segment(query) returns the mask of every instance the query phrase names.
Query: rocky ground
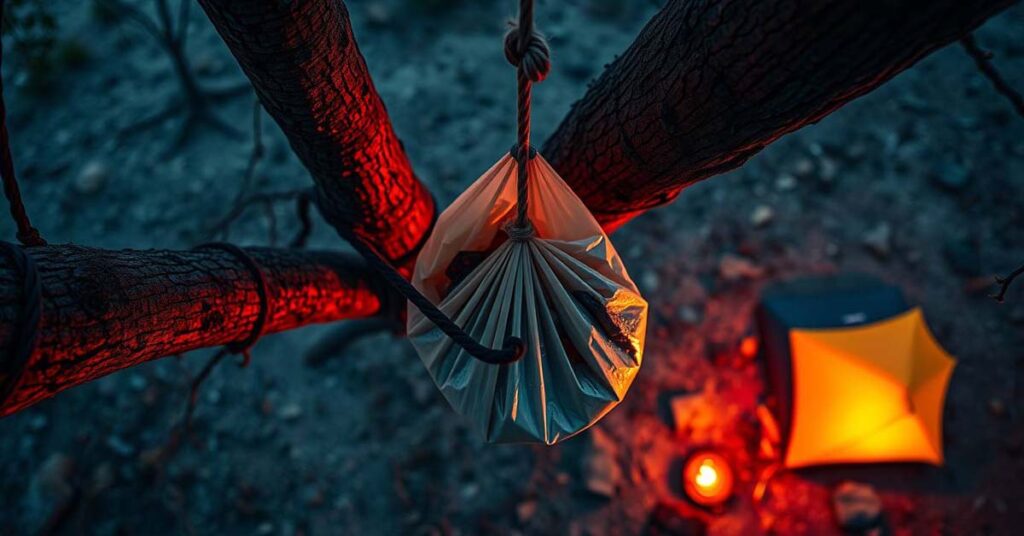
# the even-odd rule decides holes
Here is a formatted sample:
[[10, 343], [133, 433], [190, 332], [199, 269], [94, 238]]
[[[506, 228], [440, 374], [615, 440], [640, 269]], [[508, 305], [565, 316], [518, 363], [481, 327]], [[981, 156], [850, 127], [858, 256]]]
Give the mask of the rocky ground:
[[[300, 365], [300, 356], [331, 327], [315, 327], [263, 339], [246, 370], [225, 363], [202, 389], [193, 436], [171, 460], [154, 459], [184, 407], [188, 383], [210, 352], [159, 361], [96, 381], [0, 421], [0, 534], [32, 533], [58, 517], [71, 534], [429, 534], [526, 533], [583, 534], [694, 533], [727, 534], [838, 534], [832, 502], [841, 480], [864, 484], [844, 487], [892, 534], [1012, 534], [1024, 523], [1024, 353], [1024, 282], [1001, 305], [988, 298], [991, 277], [1024, 263], [1024, 122], [989, 85], [958, 46], [951, 46], [823, 121], [777, 142], [738, 171], [693, 186], [672, 205], [647, 214], [615, 234], [614, 241], [652, 305], [645, 365], [625, 402], [592, 430], [555, 447], [489, 446], [471, 434], [444, 402], [406, 341], [377, 334], [316, 370]], [[129, 127], [173, 99], [179, 89], [165, 53], [130, 20], [114, 20], [83, 2], [59, 1], [58, 62], [47, 85], [14, 57], [5, 57], [9, 125], [28, 208], [48, 240], [111, 248], [186, 248], [204, 241], [239, 189], [251, 149], [251, 92], [217, 102], [215, 114], [247, 131], [234, 139], [209, 129], [198, 130], [176, 149], [177, 118], [138, 133]], [[945, 411], [947, 467], [885, 466], [835, 468], [779, 474], [759, 502], [750, 498], [759, 470], [755, 408], [765, 394], [760, 367], [741, 343], [752, 334], [751, 312], [761, 287], [790, 276], [843, 271], [862, 271], [901, 285], [912, 303], [921, 305], [936, 336], [959, 360]], [[501, 53], [502, 20], [513, 12], [511, 2], [450, 3], [425, 0], [350, 1], [360, 46], [418, 172], [445, 205], [505, 151], [513, 137], [514, 78]], [[540, 6], [539, 23], [554, 46], [554, 72], [535, 92], [536, 137], [543, 140], [606, 62], [624, 48], [657, 7], [645, 3], [574, 0]], [[727, 454], [739, 469], [737, 496], [720, 511], [703, 511], [686, 502], [678, 489], [680, 460], [695, 447], [709, 445]], [[232, 87], [244, 79], [203, 14], [193, 10], [188, 54], [202, 82], [211, 87]], [[995, 17], [976, 34], [1014, 85], [1024, 90], [1024, 6]], [[267, 157], [258, 163], [252, 191], [283, 191], [310, 183], [275, 125], [263, 121]], [[230, 239], [245, 246], [280, 241], [296, 228], [290, 205], [277, 207], [275, 234], [264, 211], [253, 207], [232, 228]], [[666, 406], [680, 395], [694, 396], [711, 416], [678, 431]], [[344, 247], [330, 229], [318, 220], [312, 247]], [[4, 219], [2, 236], [14, 234]]]

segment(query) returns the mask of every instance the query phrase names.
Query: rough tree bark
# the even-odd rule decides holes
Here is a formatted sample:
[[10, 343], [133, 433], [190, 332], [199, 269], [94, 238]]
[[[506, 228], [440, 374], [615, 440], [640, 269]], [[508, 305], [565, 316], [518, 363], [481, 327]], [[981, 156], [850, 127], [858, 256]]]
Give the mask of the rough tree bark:
[[[43, 291], [39, 342], [12, 394], [0, 410], [1, 417], [74, 386], [151, 359], [242, 340], [250, 333], [260, 312], [256, 281], [244, 264], [227, 252], [210, 248], [185, 252], [163, 251], [109, 251], [72, 246], [46, 246], [29, 250], [37, 264]], [[246, 251], [262, 268], [268, 289], [268, 316], [264, 333], [274, 333], [316, 323], [376, 315], [388, 293], [381, 282], [360, 260], [346, 254], [253, 248]], [[21, 279], [7, 257], [0, 255], [0, 348], [11, 348], [13, 326], [22, 313]]]
[[785, 0], [765, 1], [671, 0], [647, 25], [633, 44], [605, 70], [545, 144], [542, 152], [609, 231], [647, 210], [672, 201], [685, 186], [737, 167], [779, 137], [817, 121], [848, 102], [877, 87], [934, 50], [955, 41], [1016, 0], [864, 0]]
[[[652, 206], [672, 200], [683, 186], [735, 167], [780, 136], [816, 120], [895, 75], [932, 50], [962, 36], [1012, 0], [866, 1], [775, 1], [676, 0], [658, 13], [623, 57], [616, 61], [576, 106], [543, 151], [607, 227], [612, 228]], [[394, 261], [414, 255], [435, 211], [430, 195], [414, 175], [355, 44], [342, 1], [243, 2], [199, 0], [257, 89], [261, 101], [283, 130], [318, 186], [321, 210], [336, 229], [350, 227]], [[111, 252], [66, 246], [35, 249], [43, 276], [44, 313], [42, 338], [14, 400], [0, 410], [3, 416], [70, 386], [157, 357], [240, 340], [251, 329], [256, 308], [255, 286], [247, 271], [225, 252]], [[361, 265], [341, 255], [256, 250], [253, 255], [267, 273], [271, 297], [271, 317], [266, 332], [282, 331], [310, 323], [373, 315], [383, 294]], [[0, 268], [0, 348], [9, 353], [12, 326], [20, 313], [19, 279], [6, 261]]]
[[362, 238], [377, 247], [386, 257], [401, 264], [413, 258], [430, 227], [436, 210], [429, 191], [416, 177], [373, 84], [363, 58], [354, 39], [347, 10], [341, 0], [286, 2], [275, 1], [243, 2], [228, 0], [199, 0], [201, 4], [255, 88], [260, 101], [287, 136], [292, 147], [317, 183], [319, 209], [327, 221], [340, 230], [351, 228]]

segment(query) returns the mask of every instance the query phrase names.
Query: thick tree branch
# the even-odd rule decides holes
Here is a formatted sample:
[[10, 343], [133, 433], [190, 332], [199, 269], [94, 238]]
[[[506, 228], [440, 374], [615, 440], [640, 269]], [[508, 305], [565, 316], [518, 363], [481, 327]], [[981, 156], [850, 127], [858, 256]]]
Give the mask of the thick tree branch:
[[[672, 0], [648, 25], [628, 51], [606, 71], [546, 144], [545, 154], [606, 226], [613, 228], [649, 207], [672, 200], [685, 185], [736, 167], [776, 138], [817, 120], [902, 71], [929, 52], [964, 35], [1013, 0], [917, 0], [894, 4], [885, 0], [733, 2], [722, 0]], [[414, 255], [434, 216], [433, 199], [414, 175], [354, 41], [347, 12], [340, 0], [292, 2], [235, 2], [228, 0], [199, 0], [256, 88], [260, 100], [281, 128], [315, 180], [325, 218], [338, 229], [350, 227], [394, 261]], [[249, 332], [258, 313], [255, 284], [247, 270], [225, 251], [105, 251], [68, 246], [33, 248], [43, 283], [43, 322], [38, 348], [0, 415], [6, 415], [65, 389], [120, 369], [159, 357], [240, 340]], [[258, 249], [251, 252], [266, 273], [271, 307], [266, 332], [287, 330], [307, 324], [375, 315], [386, 293], [362, 264], [342, 255]], [[6, 262], [0, 270], [0, 357], [9, 354], [13, 326], [21, 311], [20, 281]]]
[[392, 261], [407, 261], [414, 256], [433, 220], [435, 207], [429, 192], [415, 176], [373, 84], [353, 36], [348, 13], [341, 0], [290, 2], [240, 2], [228, 0], [200, 0], [202, 6], [256, 89], [261, 102], [287, 136], [292, 147], [312, 175], [318, 189], [319, 206], [326, 220], [337, 229], [353, 228], [359, 236], [374, 245]]
[[[259, 301], [251, 272], [228, 252], [212, 249], [189, 251], [111, 251], [71, 246], [49, 246], [28, 249], [37, 263], [42, 284], [43, 313], [38, 344], [10, 399], [0, 409], [1, 417], [81, 383], [156, 358], [242, 340], [250, 332], [259, 313]], [[268, 285], [269, 314], [264, 333], [279, 332], [310, 324], [376, 315], [390, 294], [362, 262], [347, 254], [254, 248], [246, 250], [261, 267]], [[4, 257], [0, 272], [0, 356], [7, 357], [12, 344], [12, 329], [22, 312], [21, 280], [10, 261]]]
[[904, 0], [727, 1], [723, 0], [670, 0], [619, 58], [610, 65], [546, 143], [543, 153], [607, 228], [613, 229], [649, 208], [672, 201], [685, 186], [737, 167], [777, 138], [816, 121], [850, 101], [874, 89], [936, 49], [960, 38], [1016, 0]]

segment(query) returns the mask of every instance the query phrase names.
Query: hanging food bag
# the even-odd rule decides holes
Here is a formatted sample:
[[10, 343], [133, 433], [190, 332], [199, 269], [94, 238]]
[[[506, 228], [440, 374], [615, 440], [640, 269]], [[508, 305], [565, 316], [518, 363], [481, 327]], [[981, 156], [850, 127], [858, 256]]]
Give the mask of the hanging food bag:
[[408, 335], [430, 374], [450, 404], [490, 442], [557, 442], [588, 428], [622, 400], [640, 368], [643, 350], [648, 308], [605, 233], [581, 201], [539, 154], [529, 160], [527, 216], [533, 231], [511, 227], [517, 207], [517, 161], [509, 155], [499, 161], [439, 216], [435, 229], [418, 256], [412, 285], [483, 345], [498, 349], [509, 336], [519, 337], [527, 347], [524, 356], [514, 363], [499, 366], [475, 359], [443, 333], [412, 304], [408, 310]]

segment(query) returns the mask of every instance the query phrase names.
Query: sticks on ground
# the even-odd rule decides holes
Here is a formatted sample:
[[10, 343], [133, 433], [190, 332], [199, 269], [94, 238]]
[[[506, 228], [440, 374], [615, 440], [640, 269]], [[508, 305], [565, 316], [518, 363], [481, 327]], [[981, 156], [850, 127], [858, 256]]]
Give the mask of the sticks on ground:
[[1002, 303], [1004, 302], [1005, 295], [1013, 281], [1024, 272], [1024, 265], [1022, 265], [1005, 277], [996, 276], [995, 280], [997, 285], [1001, 285], [998, 294], [991, 295], [997, 302]]
[[159, 125], [184, 110], [185, 115], [172, 149], [176, 149], [184, 145], [198, 126], [205, 125], [230, 137], [237, 137], [241, 135], [239, 131], [213, 113], [211, 106], [214, 102], [239, 95], [250, 89], [250, 85], [245, 83], [218, 89], [210, 89], [201, 87], [192, 69], [185, 51], [192, 0], [178, 0], [177, 14], [173, 16], [169, 0], [153, 0], [155, 15], [151, 16], [137, 5], [127, 0], [96, 0], [102, 7], [126, 17], [135, 23], [159, 45], [168, 55], [181, 88], [181, 93], [157, 112], [141, 119], [123, 130], [122, 137]]
[[[1005, 97], [1010, 103], [1018, 115], [1024, 118], [1024, 97], [1010, 85], [993, 64], [991, 60], [993, 56], [991, 52], [983, 50], [977, 43], [972, 33], [961, 38], [961, 44], [967, 53], [975, 62], [979, 71], [991, 82], [995, 90]], [[1024, 272], [1024, 266], [1021, 266], [1005, 277], [996, 276], [996, 284], [1001, 286], [999, 292], [991, 296], [998, 302], [1003, 303], [1007, 291], [1014, 280]]]
[[1008, 100], [1020, 116], [1024, 118], [1024, 96], [1011, 87], [991, 61], [993, 54], [980, 48], [972, 34], [968, 34], [961, 39], [961, 44], [967, 53], [975, 62], [980, 72], [989, 79], [995, 89]]
[[265, 147], [262, 137], [262, 108], [258, 100], [254, 100], [252, 117], [253, 145], [242, 179], [239, 189], [229, 211], [221, 218], [208, 226], [206, 233], [206, 240], [224, 240], [228, 238], [232, 226], [250, 207], [257, 206], [262, 208], [267, 219], [270, 246], [275, 246], [277, 242], [277, 221], [275, 205], [281, 202], [295, 201], [296, 215], [300, 223], [300, 229], [289, 243], [289, 247], [298, 248], [304, 247], [312, 230], [312, 222], [310, 216], [310, 208], [313, 193], [310, 188], [305, 188], [275, 192], [250, 194], [254, 186], [256, 169], [265, 155]]

